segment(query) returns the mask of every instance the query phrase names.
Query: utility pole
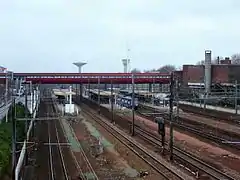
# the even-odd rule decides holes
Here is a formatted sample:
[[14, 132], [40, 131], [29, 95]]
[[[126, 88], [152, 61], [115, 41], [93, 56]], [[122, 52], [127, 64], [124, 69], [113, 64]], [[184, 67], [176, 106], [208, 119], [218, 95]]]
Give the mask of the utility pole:
[[[28, 93], [27, 88], [27, 84], [25, 84], [25, 119], [26, 117], [25, 124], [25, 134], [27, 134], [28, 128], [28, 122], [27, 118], [28, 114], [28, 106], [27, 108], [28, 103], [26, 102], [28, 102], [27, 95]], [[24, 162], [26, 166], [28, 163], [28, 158], [27, 154], [28, 156], [28, 151], [26, 147], [26, 153], [25, 162]]]
[[135, 134], [135, 128], [134, 130], [135, 126], [135, 114], [134, 110], [135, 106], [135, 93], [134, 89], [135, 87], [134, 78], [134, 74], [132, 74], [132, 136], [136, 135]]
[[112, 124], [114, 122], [114, 118], [113, 107], [113, 102], [114, 104], [113, 99], [113, 83], [111, 79], [111, 106], [112, 120], [111, 118]]
[[169, 104], [170, 112], [169, 110], [170, 114], [169, 112], [170, 126], [170, 141], [169, 145], [170, 151], [170, 160], [173, 160], [173, 104], [174, 94], [173, 90], [174, 86], [174, 82], [173, 71], [171, 74], [170, 89], [170, 95]]
[[90, 81], [88, 77], [88, 99], [90, 99]]
[[[155, 93], [154, 89], [155, 85], [155, 80], [153, 76], [153, 80], [152, 91], [152, 106], [154, 107], [154, 91]], [[156, 108], [154, 108], [154, 109], [155, 109]]]
[[13, 99], [13, 103], [11, 107], [12, 111], [11, 113], [12, 115], [12, 180], [15, 180], [15, 176], [16, 160], [16, 123], [14, 107], [15, 105], [15, 99]]
[[238, 112], [238, 107], [237, 103], [238, 99], [238, 88], [237, 79], [235, 82], [235, 114], [239, 113]]
[[100, 77], [98, 77], [98, 112], [100, 115]]
[[7, 111], [8, 105], [8, 71], [6, 71], [5, 79], [6, 77], [5, 82], [5, 110], [6, 112], [5, 121], [8, 122], [8, 109]]
[[177, 78], [176, 81], [176, 99], [177, 107], [176, 111], [177, 109], [176, 116], [176, 120], [178, 123], [179, 117], [179, 82]]

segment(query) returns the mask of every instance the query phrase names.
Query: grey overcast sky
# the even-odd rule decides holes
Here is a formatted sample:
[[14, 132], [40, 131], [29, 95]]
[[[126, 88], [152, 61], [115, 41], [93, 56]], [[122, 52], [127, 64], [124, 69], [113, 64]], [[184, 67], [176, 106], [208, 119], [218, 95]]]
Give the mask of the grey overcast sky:
[[145, 69], [157, 68], [165, 64], [173, 64], [177, 66], [184, 64], [193, 64], [204, 58], [204, 49], [211, 49], [214, 55], [229, 56], [234, 53], [239, 52], [240, 32], [238, 27], [240, 16], [240, 0], [234, 0], [117, 0], [20, 0], [0, 0], [0, 65], [7, 67], [16, 72], [78, 72], [72, 63], [76, 61], [85, 61], [88, 63], [83, 70], [85, 72], [119, 72], [123, 71], [121, 59], [126, 57], [128, 46], [130, 49], [129, 56], [131, 60], [131, 67], [135, 67], [142, 70]]

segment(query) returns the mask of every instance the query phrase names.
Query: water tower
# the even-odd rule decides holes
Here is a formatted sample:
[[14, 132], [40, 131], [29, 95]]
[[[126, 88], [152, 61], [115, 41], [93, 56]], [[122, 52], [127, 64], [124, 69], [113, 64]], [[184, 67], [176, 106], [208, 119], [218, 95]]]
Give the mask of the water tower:
[[82, 71], [82, 66], [83, 66], [88, 63], [82, 62], [76, 62], [74, 63], [73, 64], [78, 67], [78, 73], [81, 73]]
[[124, 69], [124, 73], [128, 73], [128, 68], [130, 61], [130, 59], [122, 59], [122, 61]]
[[[82, 62], [76, 62], [74, 63], [73, 64], [78, 67], [78, 73], [82, 73], [82, 67], [86, 64], [88, 63]], [[78, 86], [76, 91], [77, 91], [78, 93], [80, 88], [80, 101], [82, 98], [82, 83], [80, 83], [80, 87]], [[77, 92], [76, 94], [78, 94]]]

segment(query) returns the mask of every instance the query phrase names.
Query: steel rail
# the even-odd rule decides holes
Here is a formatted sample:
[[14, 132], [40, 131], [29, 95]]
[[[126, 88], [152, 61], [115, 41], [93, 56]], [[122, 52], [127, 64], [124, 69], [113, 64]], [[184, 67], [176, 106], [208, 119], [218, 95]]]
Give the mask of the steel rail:
[[[126, 137], [118, 130], [112, 126], [107, 122], [100, 118], [94, 114], [90, 113], [91, 112], [86, 111], [86, 107], [82, 108], [83, 112], [89, 116], [93, 119], [111, 134], [122, 143], [139, 157], [152, 167], [155, 170], [159, 173], [166, 179], [173, 179], [172, 177], [170, 178], [167, 176], [170, 175], [170, 176], [174, 174], [175, 178], [177, 177], [177, 179], [183, 179], [181, 180], [185, 179], [183, 178], [176, 172], [174, 172], [169, 168], [161, 162], [155, 157], [148, 152], [130, 139], [131, 138]], [[163, 168], [167, 169], [168, 172], [162, 172], [155, 163], [158, 163], [158, 165], [160, 164]], [[138, 152], [132, 147], [134, 146], [137, 148], [142, 152], [145, 154], [143, 155]], [[155, 162], [154, 164], [148, 160], [147, 161], [146, 156], [150, 157]], [[121, 139], [125, 139], [125, 141], [123, 140]], [[130, 143], [131, 145], [128, 144]], [[132, 144], [133, 146], [131, 146]]]
[[[180, 129], [187, 130], [187, 132], [188, 132], [198, 135], [198, 136], [212, 141], [224, 146], [239, 150], [240, 150], [240, 146], [238, 144], [234, 144], [224, 143], [225, 142], [231, 141], [231, 139], [221, 138], [212, 134], [208, 134], [203, 131], [199, 130], [200, 129], [195, 128], [185, 125], [174, 122], [173, 121], [173, 125], [178, 128]], [[152, 118], [149, 116], [147, 116], [143, 114], [139, 111], [137, 113], [141, 116], [145, 118]], [[170, 122], [168, 121], [170, 120], [166, 119], [165, 118], [166, 122]]]
[[50, 174], [51, 172], [50, 177], [52, 180], [56, 179], [55, 178], [54, 176], [53, 163], [52, 148], [51, 144], [50, 146], [51, 142], [50, 131], [49, 122], [47, 123], [48, 127], [48, 140], [49, 146], [48, 144], [49, 150], [49, 156], [50, 170]]
[[[80, 177], [84, 180], [88, 180], [86, 176], [85, 176], [81, 167], [74, 153], [70, 147], [69, 149], [71, 154], [73, 159], [74, 159], [74, 161], [75, 165], [79, 172]], [[67, 134], [64, 127], [63, 128], [62, 119], [61, 121], [60, 117], [58, 117], [60, 126], [62, 127], [60, 128], [64, 131], [63, 132], [65, 139], [67, 139], [66, 134]], [[53, 99], [52, 99], [54, 110], [57, 114], [59, 113], [57, 108], [57, 104], [55, 100]]]
[[[88, 167], [89, 171], [93, 173], [94, 177], [95, 180], [99, 180], [99, 179], [91, 164], [88, 159], [83, 148], [80, 146], [80, 150], [81, 154], [85, 161]], [[73, 134], [75, 139], [78, 140], [78, 138], [77, 138], [75, 133], [74, 132], [74, 131], [71, 126], [69, 126], [72, 132], [72, 134]]]
[[54, 124], [56, 132], [56, 136], [58, 145], [57, 144], [59, 152], [61, 160], [62, 168], [63, 166], [64, 175], [66, 180], [69, 180], [67, 171], [63, 156], [62, 149], [62, 148], [59, 143], [60, 142], [59, 139], [59, 135], [58, 130], [56, 126], [56, 122], [54, 122]]
[[[191, 154], [186, 152], [181, 149], [175, 146], [173, 147], [174, 151], [174, 155], [186, 162], [190, 164], [196, 168], [199, 169], [212, 177], [216, 179], [223, 180], [223, 179], [230, 180], [234, 180], [234, 178], [227, 174], [211, 166], [205, 162], [199, 159]], [[156, 137], [157, 136], [139, 127], [136, 127], [137, 131], [139, 131], [142, 133], [137, 133], [141, 136], [145, 136], [145, 140], [146, 139], [155, 145], [157, 145], [161, 146], [161, 140]], [[166, 145], [168, 145], [167, 142]], [[188, 159], [189, 157], [189, 161]], [[153, 139], [150, 139], [151, 138]]]

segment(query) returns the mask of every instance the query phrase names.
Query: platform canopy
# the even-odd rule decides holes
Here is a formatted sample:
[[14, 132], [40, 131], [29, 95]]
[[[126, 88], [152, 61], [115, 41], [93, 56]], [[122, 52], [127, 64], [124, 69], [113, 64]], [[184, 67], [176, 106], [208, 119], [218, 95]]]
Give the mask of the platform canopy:
[[[54, 95], [59, 96], [65, 96], [70, 95], [69, 89], [53, 89], [53, 91]], [[71, 92], [72, 95], [76, 95], [76, 93], [75, 92]]]

